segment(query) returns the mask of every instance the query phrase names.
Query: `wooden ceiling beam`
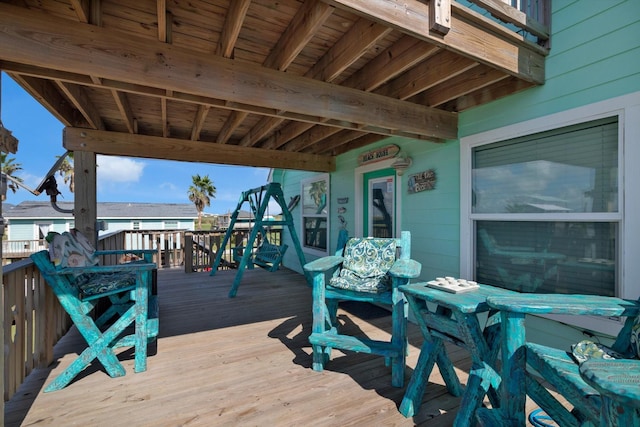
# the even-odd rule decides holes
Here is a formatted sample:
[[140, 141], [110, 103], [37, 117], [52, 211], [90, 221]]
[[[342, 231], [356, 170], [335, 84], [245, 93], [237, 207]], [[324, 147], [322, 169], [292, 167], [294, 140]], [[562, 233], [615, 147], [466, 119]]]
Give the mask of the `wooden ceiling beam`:
[[[448, 51], [442, 51], [433, 57], [433, 61], [424, 61], [373, 92], [383, 95], [405, 100], [416, 94], [480, 65], [476, 62]], [[507, 75], [503, 72], [499, 71], [503, 75]]]
[[235, 45], [246, 16], [247, 11], [252, 0], [236, 0], [231, 2], [230, 2], [228, 11], [225, 17], [225, 21], [216, 50], [216, 55], [222, 56], [226, 58], [232, 58]]
[[440, 50], [437, 46], [423, 42], [412, 37], [404, 36], [390, 47], [386, 49], [369, 62], [367, 65], [359, 70], [346, 80], [343, 85], [357, 89], [367, 91], [372, 91], [391, 79], [435, 54]]
[[[276, 69], [284, 72], [333, 12], [334, 8], [315, 0], [306, 0], [298, 10], [291, 21], [291, 23], [284, 32], [263, 63], [263, 66]], [[284, 120], [280, 118], [262, 117], [239, 142], [239, 146], [252, 146]]]
[[166, 5], [166, 0], [156, 0], [157, 20], [158, 29], [157, 27], [158, 35], [158, 40], [162, 42], [167, 42], [167, 33], [168, 23]]
[[394, 28], [412, 36], [465, 56], [473, 60], [493, 67], [524, 80], [539, 84], [544, 84], [544, 55], [543, 50], [512, 32], [500, 31], [501, 27], [477, 15], [472, 15], [467, 8], [452, 2], [451, 31], [444, 35], [429, 32], [429, 4], [416, 0], [322, 0], [332, 5]]
[[210, 106], [203, 105], [199, 105], [198, 109], [195, 116], [194, 122], [192, 128], [190, 140], [194, 141], [199, 140], [201, 131], [204, 125], [207, 116], [210, 109]]
[[66, 82], [58, 81], [54, 81], [69, 100], [84, 117], [92, 128], [100, 130], [104, 130], [105, 126], [101, 117], [97, 109], [91, 101], [89, 97], [85, 92], [85, 88], [81, 86]]
[[[295, 122], [297, 126], [293, 133], [285, 136], [284, 132], [278, 132], [282, 137], [282, 142], [276, 143], [280, 146], [301, 133], [311, 128], [314, 124], [318, 124], [337, 127], [342, 129], [363, 130], [365, 126], [354, 123], [331, 120], [327, 121], [324, 117], [308, 116], [299, 113], [282, 111], [226, 101], [202, 96], [171, 91], [138, 84], [134, 84], [103, 78], [98, 85], [87, 76], [82, 76], [76, 73], [69, 73], [28, 65], [5, 61], [0, 61], [0, 68], [8, 70], [20, 70], [21, 74], [37, 77], [79, 83], [94, 87], [114, 89], [120, 91], [161, 98], [165, 98], [183, 102], [195, 103], [223, 109], [243, 111]], [[375, 129], [374, 132], [394, 136], [401, 135], [398, 131], [391, 129]], [[420, 134], [403, 131], [402, 135], [411, 138], [421, 138]]]
[[335, 161], [334, 157], [313, 154], [284, 152], [251, 147], [242, 147], [226, 144], [219, 144], [125, 133], [103, 131], [66, 127], [63, 133], [63, 145], [67, 150], [93, 152], [98, 154], [172, 160], [202, 163], [223, 164], [327, 172], [335, 171]]
[[[389, 33], [391, 29], [360, 18], [341, 39], [337, 41], [309, 71], [305, 73], [305, 77], [331, 82], [372, 47], [376, 42]], [[244, 142], [255, 143], [283, 121], [272, 118], [264, 118], [243, 138], [240, 145]], [[279, 134], [280, 138], [269, 138], [260, 145], [264, 148], [278, 148], [288, 142], [282, 139], [283, 134], [298, 135], [301, 127], [308, 129], [312, 126], [301, 126], [296, 123], [291, 123], [286, 126], [294, 126], [293, 133], [286, 130]], [[276, 141], [281, 145], [275, 146]]]
[[468, 73], [460, 74], [452, 78], [426, 90], [409, 99], [410, 101], [432, 106], [440, 106], [452, 100], [475, 91], [484, 87], [489, 86], [501, 80], [511, 77], [498, 70], [482, 65], [475, 68]]
[[85, 23], [89, 23], [91, 18], [90, 0], [70, 0], [71, 6], [75, 12], [77, 17], [79, 21]]
[[330, 50], [317, 61], [311, 69], [304, 76], [327, 82], [331, 82], [356, 61], [381, 39], [391, 32], [392, 28], [375, 23], [365, 19], [359, 19], [340, 40], [338, 40]]
[[112, 89], [111, 92], [115, 102], [130, 133], [137, 133], [137, 121], [134, 117], [133, 112], [127, 97], [125, 93], [117, 91]]
[[[232, 58], [235, 45], [246, 16], [251, 0], [240, 0], [231, 2], [229, 8], [225, 17], [225, 21], [216, 50], [216, 55], [222, 56], [226, 58]], [[248, 112], [232, 111], [223, 125], [216, 138], [216, 142], [223, 144], [228, 142], [236, 128], [244, 121], [248, 114]]]
[[[430, 57], [440, 50], [438, 47], [410, 37], [405, 36], [379, 54], [364, 67], [355, 73], [342, 83], [343, 86], [355, 88], [366, 91], [372, 91], [390, 79], [400, 74], [420, 62]], [[282, 132], [267, 139], [261, 146], [265, 148], [276, 148], [283, 147], [288, 150], [301, 146], [307, 147], [311, 141], [316, 141], [317, 136], [322, 134], [331, 135], [337, 133], [324, 130], [325, 126], [321, 126], [321, 129], [317, 130], [310, 126], [301, 131], [304, 126], [298, 123], [291, 123], [286, 127], [293, 127], [292, 132], [287, 132], [291, 136], [291, 140], [283, 140], [287, 133], [286, 129]]]
[[451, 111], [461, 111], [484, 104], [488, 98], [494, 100], [532, 87], [533, 83], [527, 82], [510, 76], [488, 86], [469, 93], [455, 100], [450, 101], [443, 105], [442, 108]]
[[63, 97], [56, 85], [49, 81], [38, 79], [31, 76], [26, 76], [7, 71], [8, 75], [14, 79], [18, 83], [35, 99], [42, 105], [55, 117], [66, 126], [79, 126], [83, 125], [78, 120], [75, 110], [71, 104]]

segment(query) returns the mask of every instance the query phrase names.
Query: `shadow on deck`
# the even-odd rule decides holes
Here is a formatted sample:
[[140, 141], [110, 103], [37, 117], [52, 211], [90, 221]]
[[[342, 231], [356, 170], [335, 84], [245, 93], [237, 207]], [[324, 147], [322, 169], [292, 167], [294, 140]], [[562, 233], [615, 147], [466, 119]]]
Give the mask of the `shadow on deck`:
[[[246, 271], [236, 298], [226, 297], [236, 271], [219, 272], [214, 278], [205, 273], [184, 274], [180, 269], [159, 270], [158, 283], [160, 302], [160, 338], [150, 351], [147, 372], [133, 374], [133, 350], [124, 350], [119, 355], [127, 371], [127, 376], [111, 379], [96, 361], [63, 390], [43, 394], [42, 389], [86, 347], [75, 327], [55, 347], [56, 362], [46, 369], [35, 370], [5, 407], [5, 426], [113, 425], [115, 419], [120, 424], [135, 426], [290, 425], [427, 425], [434, 427], [452, 425], [460, 400], [448, 394], [437, 369], [432, 374], [420, 412], [409, 420], [397, 412], [405, 390], [390, 386], [390, 368], [385, 367], [383, 358], [362, 354], [334, 352], [334, 357], [322, 374], [311, 370], [311, 349], [307, 340], [311, 326], [311, 291], [303, 276], [285, 268], [271, 274], [259, 269]], [[347, 322], [344, 309], [361, 320], [346, 325], [354, 332], [359, 328], [372, 338], [387, 337], [391, 322], [387, 311], [370, 305], [341, 305], [340, 317]], [[410, 354], [408, 358], [407, 382], [416, 363], [422, 339], [416, 324], [409, 326]], [[464, 383], [471, 363], [467, 351], [449, 346], [449, 352]]]

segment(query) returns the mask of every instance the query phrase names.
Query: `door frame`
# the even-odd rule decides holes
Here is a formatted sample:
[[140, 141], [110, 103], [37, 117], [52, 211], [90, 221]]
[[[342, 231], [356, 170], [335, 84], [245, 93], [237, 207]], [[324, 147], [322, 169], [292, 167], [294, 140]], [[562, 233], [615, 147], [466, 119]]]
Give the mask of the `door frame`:
[[[365, 221], [363, 208], [364, 174], [370, 172], [382, 169], [392, 168], [390, 167], [398, 158], [391, 158], [370, 164], [357, 167], [354, 171], [354, 178], [355, 186], [354, 191], [355, 207], [354, 211], [355, 227], [355, 237], [363, 237], [364, 221]], [[396, 212], [395, 229], [394, 231], [396, 236], [400, 235], [402, 220], [402, 177], [395, 173], [395, 186]]]

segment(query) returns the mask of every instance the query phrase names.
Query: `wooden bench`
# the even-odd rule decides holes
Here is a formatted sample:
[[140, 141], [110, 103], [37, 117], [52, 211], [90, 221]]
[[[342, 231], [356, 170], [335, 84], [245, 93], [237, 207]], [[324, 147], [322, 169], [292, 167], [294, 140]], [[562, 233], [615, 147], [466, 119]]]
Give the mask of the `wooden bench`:
[[267, 242], [263, 242], [257, 249], [253, 257], [252, 262], [257, 265], [271, 272], [278, 270], [279, 266], [288, 247], [286, 244], [281, 245], [277, 245]]
[[[252, 270], [254, 264], [271, 272], [277, 271], [288, 247], [286, 244], [280, 245], [276, 245], [266, 241], [263, 241], [250, 258], [247, 267]], [[244, 246], [236, 246], [233, 250], [233, 258], [238, 266], [241, 262], [245, 248]]]

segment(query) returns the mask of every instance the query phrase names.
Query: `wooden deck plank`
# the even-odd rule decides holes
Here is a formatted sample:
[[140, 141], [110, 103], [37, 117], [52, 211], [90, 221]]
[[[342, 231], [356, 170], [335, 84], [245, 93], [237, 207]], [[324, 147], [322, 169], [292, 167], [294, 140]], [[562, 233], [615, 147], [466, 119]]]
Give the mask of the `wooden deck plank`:
[[[68, 365], [84, 347], [83, 340], [74, 328], [55, 347], [56, 362], [48, 368], [35, 371], [6, 405], [5, 426], [112, 425], [116, 415], [120, 424], [140, 426], [289, 425], [324, 426], [341, 425], [450, 426], [456, 413], [461, 399], [449, 395], [437, 370], [433, 374], [427, 387], [420, 412], [408, 420], [397, 411], [405, 390], [390, 386], [390, 369], [385, 366], [382, 358], [366, 354], [334, 352], [333, 359], [322, 373], [311, 370], [311, 348], [307, 341], [311, 326], [311, 290], [301, 275], [286, 269], [271, 273], [258, 269], [245, 272], [237, 298], [228, 299], [227, 294], [235, 275], [234, 271], [221, 272], [212, 278], [205, 273], [184, 274], [180, 269], [159, 270], [160, 332], [156, 351], [151, 352], [146, 373], [133, 374], [132, 350], [125, 350], [119, 354], [127, 372], [126, 376], [113, 379], [108, 377], [101, 365], [94, 363], [63, 390], [44, 394], [42, 388]], [[352, 304], [340, 309], [339, 317], [356, 320], [347, 326], [375, 338], [389, 337], [390, 317], [383, 309], [362, 304]], [[422, 339], [416, 324], [409, 326], [410, 353], [408, 359], [407, 382], [416, 363]], [[454, 347], [448, 348], [461, 379], [465, 383], [470, 363], [467, 351]]]

